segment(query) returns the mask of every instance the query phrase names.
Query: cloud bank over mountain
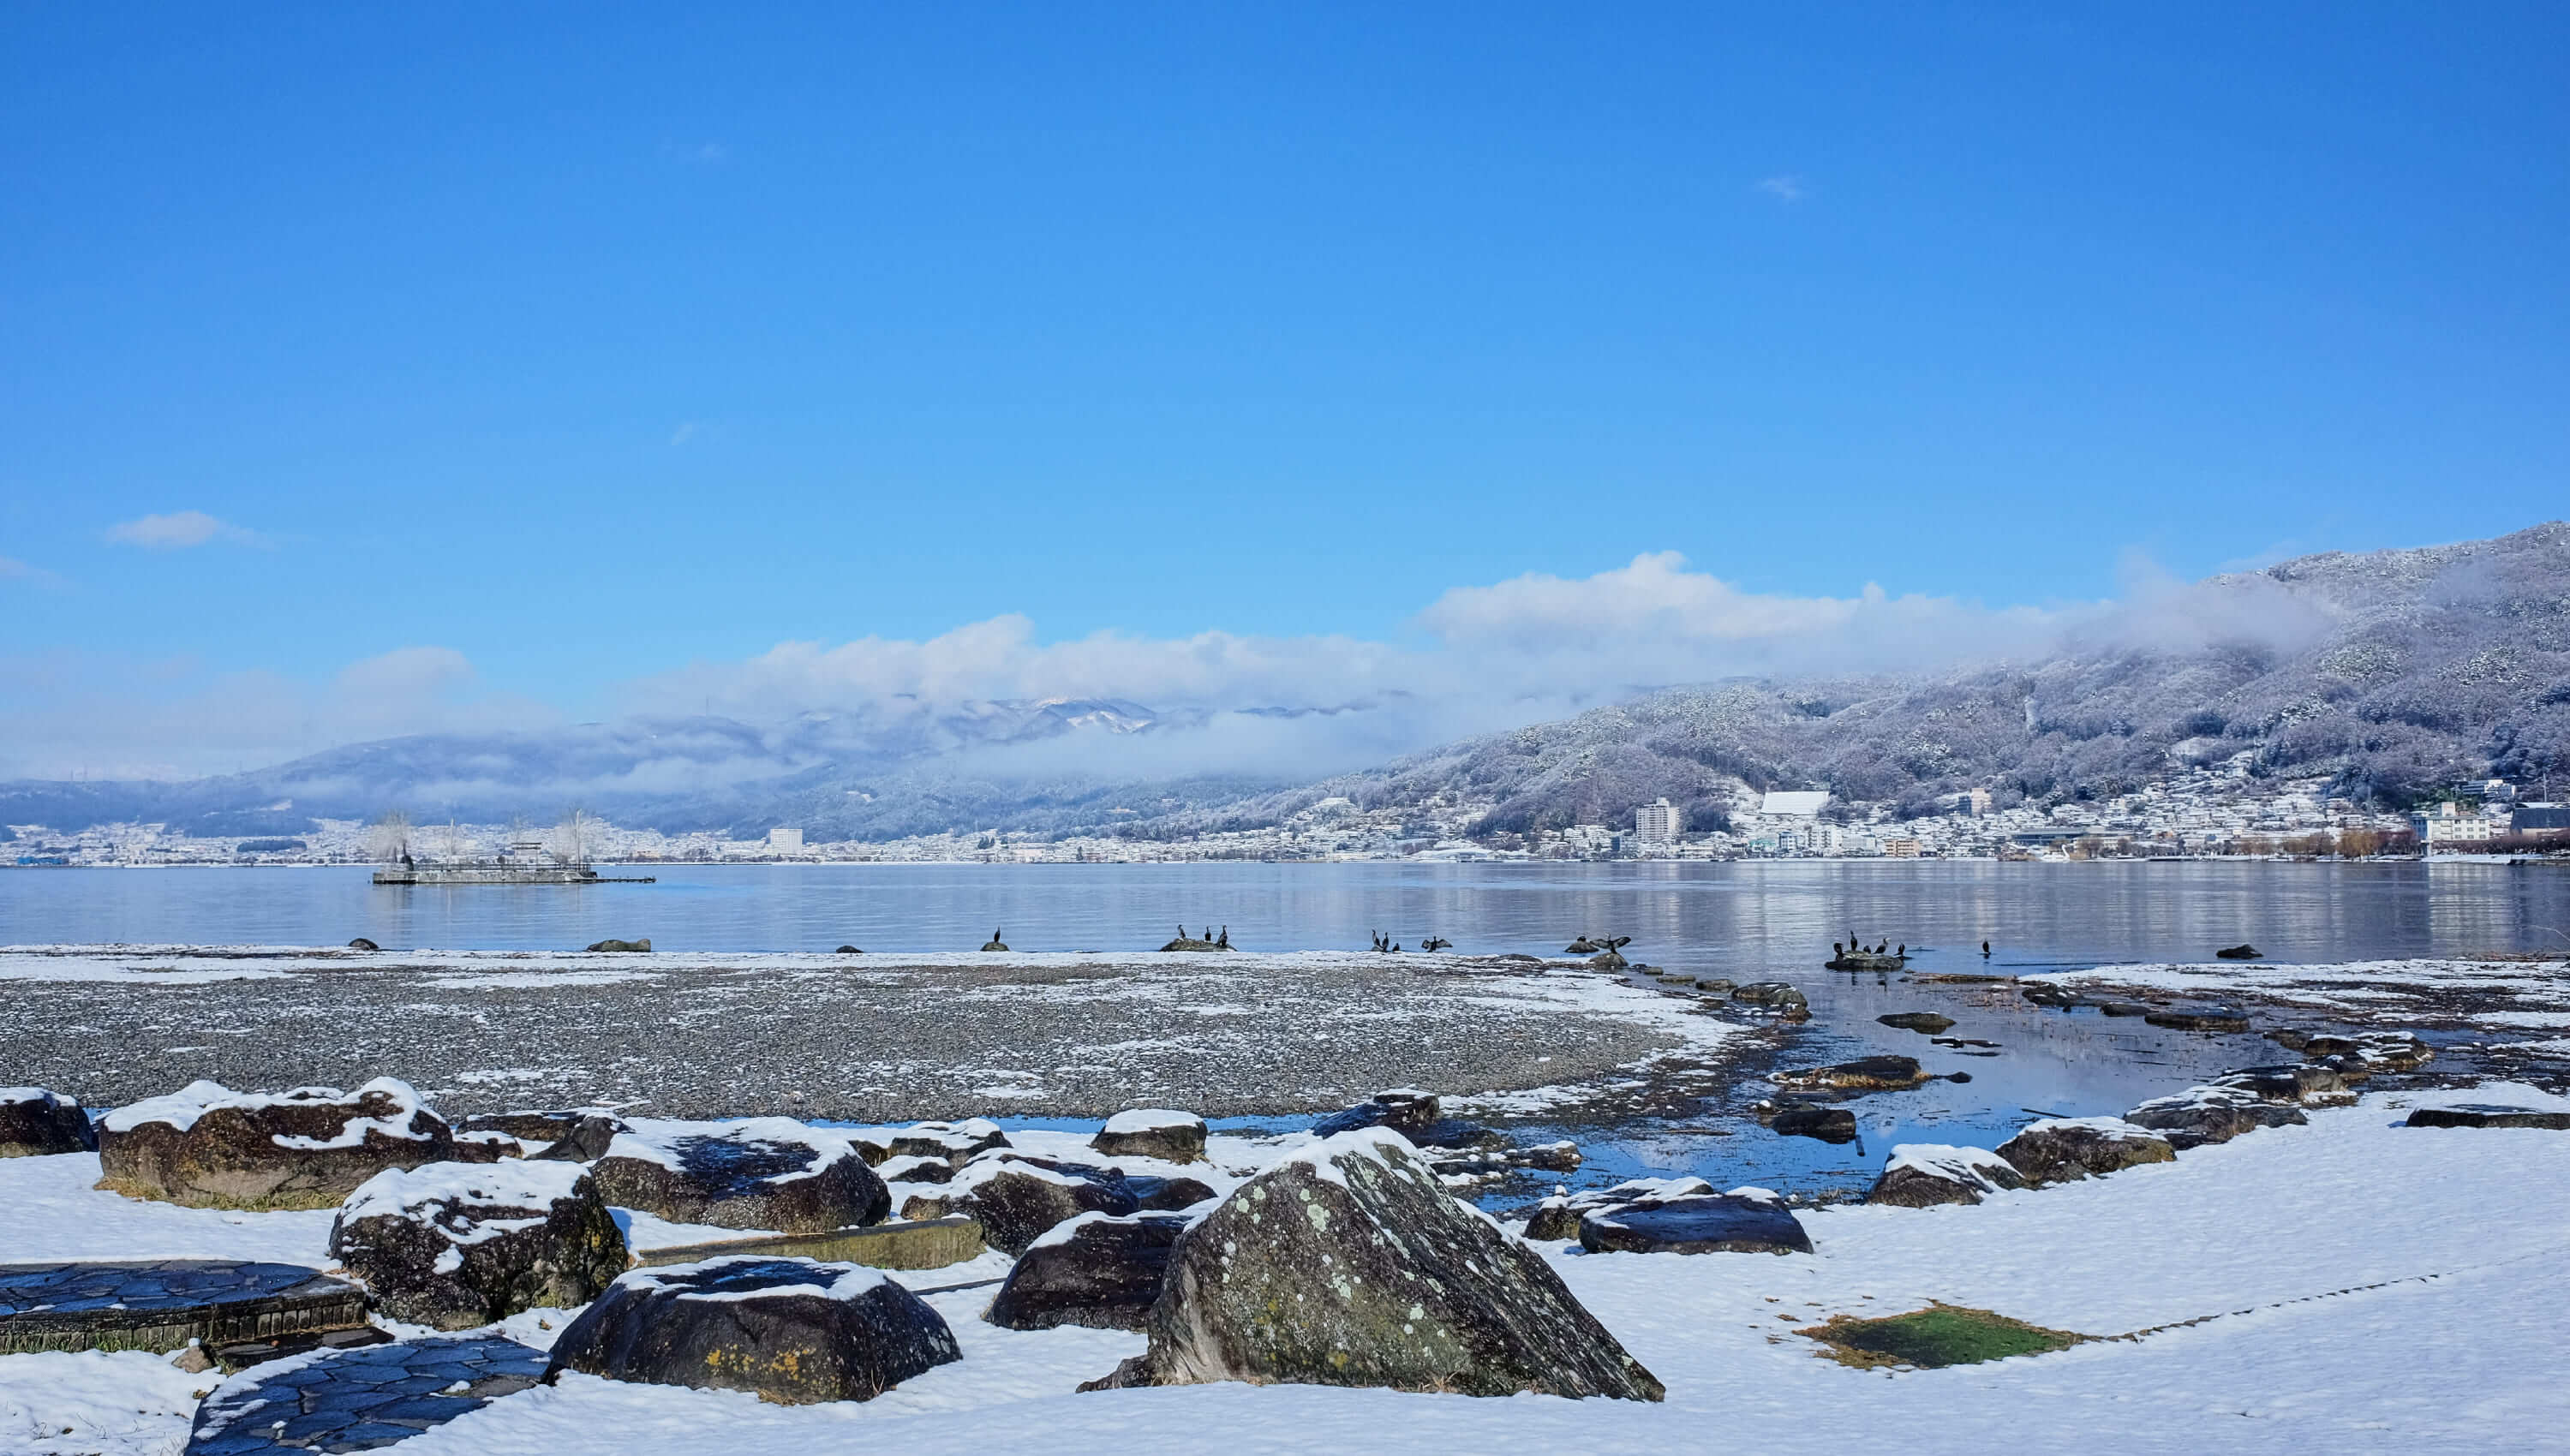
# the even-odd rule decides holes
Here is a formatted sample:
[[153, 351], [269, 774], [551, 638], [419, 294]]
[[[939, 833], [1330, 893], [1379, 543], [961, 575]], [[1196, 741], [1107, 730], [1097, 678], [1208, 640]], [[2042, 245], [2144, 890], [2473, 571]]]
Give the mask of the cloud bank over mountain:
[[[444, 645], [410, 645], [361, 660], [317, 684], [259, 671], [214, 675], [187, 664], [28, 659], [5, 664], [16, 687], [0, 706], [0, 779], [171, 780], [249, 769], [384, 739], [496, 737], [510, 747], [419, 754], [412, 795], [470, 801], [709, 796], [706, 806], [743, 785], [839, 771], [932, 773], [960, 782], [1132, 783], [1199, 778], [1299, 782], [1377, 764], [1452, 740], [1559, 719], [1671, 685], [1744, 677], [1915, 675], [2037, 662], [2065, 652], [2200, 652], [2225, 643], [2294, 652], [2327, 634], [2340, 613], [2327, 597], [2260, 572], [2186, 583], [2134, 558], [2115, 600], [1993, 607], [1954, 597], [1889, 593], [1869, 582], [1845, 597], [1758, 592], [1689, 565], [1677, 552], [1652, 552], [1584, 578], [1538, 574], [1449, 589], [1427, 604], [1399, 640], [1206, 632], [1164, 638], [1109, 631], [1048, 642], [1028, 617], [1002, 614], [922, 640], [785, 641], [746, 660], [692, 663], [620, 685], [606, 727], [570, 728], [567, 706], [491, 690], [463, 651]], [[349, 794], [386, 789], [377, 767], [336, 782]]]

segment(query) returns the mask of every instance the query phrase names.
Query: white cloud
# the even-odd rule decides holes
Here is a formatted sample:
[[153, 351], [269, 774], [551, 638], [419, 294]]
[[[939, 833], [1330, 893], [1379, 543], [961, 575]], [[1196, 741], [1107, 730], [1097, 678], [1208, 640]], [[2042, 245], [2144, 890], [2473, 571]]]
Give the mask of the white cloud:
[[1789, 175], [1780, 175], [1763, 179], [1756, 183], [1757, 188], [1789, 205], [1802, 201], [1810, 194], [1808, 186], [1800, 177]]
[[257, 533], [228, 523], [203, 512], [191, 510], [174, 513], [150, 515], [111, 527], [105, 535], [111, 543], [153, 549], [186, 548], [216, 543], [245, 546], [267, 546], [267, 541]]
[[60, 584], [62, 578], [56, 573], [12, 557], [0, 556], [0, 581], [16, 581], [31, 585], [48, 586]]

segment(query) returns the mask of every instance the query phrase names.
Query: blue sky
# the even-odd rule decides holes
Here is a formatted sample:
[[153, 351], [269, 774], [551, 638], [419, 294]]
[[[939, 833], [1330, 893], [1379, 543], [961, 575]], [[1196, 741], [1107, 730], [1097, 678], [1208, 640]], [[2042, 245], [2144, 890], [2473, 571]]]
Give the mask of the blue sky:
[[[1704, 611], [1815, 613], [1878, 586], [1969, 623], [2126, 594], [2139, 558], [2184, 577], [2303, 550], [2425, 544], [2496, 534], [2561, 515], [2570, 446], [2570, 10], [2423, 6], [1436, 7], [836, 7], [725, 16], [705, 7], [11, 8], [0, 20], [0, 772], [188, 772], [402, 728], [544, 722], [682, 702], [749, 713], [904, 687], [1308, 697], [1456, 642], [1457, 597], [1533, 574], [1587, 634]], [[1160, 661], [1254, 640], [1295, 674], [1198, 680], [1114, 664], [947, 670], [935, 643], [992, 621], [1019, 659], [1098, 634]], [[872, 639], [913, 667], [783, 679], [757, 665]], [[1806, 638], [1692, 623], [1787, 669]], [[1590, 598], [1674, 584], [1667, 599], [1588, 620]], [[1484, 640], [1554, 631], [1510, 618]]]

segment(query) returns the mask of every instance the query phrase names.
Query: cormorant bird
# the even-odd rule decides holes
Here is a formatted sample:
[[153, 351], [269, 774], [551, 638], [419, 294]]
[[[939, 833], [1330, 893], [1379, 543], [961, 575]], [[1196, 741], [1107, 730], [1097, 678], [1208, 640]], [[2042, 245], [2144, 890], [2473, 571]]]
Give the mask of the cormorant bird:
[[1991, 953], [1991, 946], [1989, 941], [1985, 939], [1981, 944], [1981, 953], [1984, 959], [1989, 957]]
[[1452, 942], [1438, 937], [1433, 936], [1423, 942], [1423, 948], [1429, 951], [1436, 951], [1451, 947]]
[[1216, 938], [1215, 943], [1222, 948], [1228, 948], [1228, 934], [1227, 923], [1222, 926], [1220, 934]]

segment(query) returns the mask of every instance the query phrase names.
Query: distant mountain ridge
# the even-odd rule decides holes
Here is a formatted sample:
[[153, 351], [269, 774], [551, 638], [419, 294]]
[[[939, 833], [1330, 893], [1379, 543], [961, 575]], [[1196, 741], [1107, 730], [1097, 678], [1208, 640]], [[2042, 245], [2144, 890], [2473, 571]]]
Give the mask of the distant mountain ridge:
[[1699, 826], [1715, 823], [1740, 788], [1818, 788], [1919, 813], [1959, 788], [1990, 787], [2011, 799], [2093, 798], [2126, 791], [2179, 768], [2247, 756], [2254, 774], [2330, 775], [2336, 792], [2390, 808], [2487, 773], [2570, 790], [2570, 524], [2551, 523], [2490, 541], [2362, 553], [2329, 552], [2201, 582], [2162, 601], [2139, 603], [2036, 662], [1908, 676], [1745, 679], [1663, 690], [1561, 721], [1462, 741], [1315, 784], [1239, 773], [1148, 779], [1011, 768], [1010, 750], [1198, 729], [1210, 716], [1104, 698], [936, 705], [898, 698], [858, 713], [810, 714], [767, 728], [714, 717], [643, 719], [536, 733], [416, 736], [351, 745], [254, 772], [180, 783], [19, 782], [0, 786], [0, 822], [76, 830], [100, 823], [153, 822], [207, 836], [294, 834], [315, 817], [369, 819], [397, 806], [421, 818], [548, 819], [573, 804], [632, 827], [757, 835], [781, 823], [817, 839], [881, 839], [991, 828], [1054, 835], [1112, 826], [1150, 837], [1269, 824], [1334, 794], [1373, 808], [1487, 803], [1486, 832], [1628, 821], [1632, 808], [1668, 796]]

